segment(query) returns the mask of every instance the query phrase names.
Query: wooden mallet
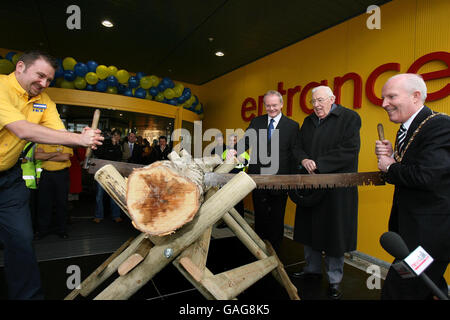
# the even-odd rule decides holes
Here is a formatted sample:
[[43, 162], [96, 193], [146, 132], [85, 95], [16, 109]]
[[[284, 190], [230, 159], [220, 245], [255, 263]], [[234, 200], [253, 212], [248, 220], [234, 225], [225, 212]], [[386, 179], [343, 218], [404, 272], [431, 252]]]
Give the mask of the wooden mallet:
[[385, 139], [384, 134], [384, 129], [382, 124], [380, 122], [377, 126], [378, 134], [380, 142], [381, 141], [383, 141]]
[[[92, 130], [96, 130], [97, 129], [100, 116], [100, 110], [98, 109], [96, 109], [94, 113], [94, 114], [91, 127]], [[91, 156], [92, 152], [92, 151], [91, 147], [87, 147], [86, 156], [85, 154], [85, 159], [83, 167], [84, 169], [88, 169], [89, 165], [89, 160]]]

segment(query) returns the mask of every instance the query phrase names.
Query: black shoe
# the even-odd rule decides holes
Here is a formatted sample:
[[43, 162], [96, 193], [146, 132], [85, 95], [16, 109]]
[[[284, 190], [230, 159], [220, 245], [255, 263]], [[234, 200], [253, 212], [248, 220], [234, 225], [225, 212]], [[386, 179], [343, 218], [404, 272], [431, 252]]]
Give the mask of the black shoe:
[[300, 272], [295, 272], [291, 274], [293, 278], [308, 280], [318, 280], [322, 279], [322, 274], [318, 273], [310, 273], [302, 271]]
[[342, 293], [339, 288], [339, 284], [337, 283], [335, 284], [331, 284], [329, 285], [328, 294], [329, 298], [333, 300], [337, 300], [341, 299], [342, 295]]
[[69, 237], [67, 233], [65, 232], [61, 232], [56, 234], [60, 237], [59, 238], [63, 239], [67, 239]]

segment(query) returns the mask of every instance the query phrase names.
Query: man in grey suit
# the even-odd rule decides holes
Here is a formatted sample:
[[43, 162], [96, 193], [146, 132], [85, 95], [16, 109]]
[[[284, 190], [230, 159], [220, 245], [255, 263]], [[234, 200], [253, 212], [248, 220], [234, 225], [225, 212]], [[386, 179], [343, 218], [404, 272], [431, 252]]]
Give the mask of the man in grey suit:
[[142, 146], [136, 143], [137, 137], [136, 139], [136, 135], [133, 131], [128, 134], [128, 141], [125, 141], [123, 145], [123, 152], [122, 159], [127, 162], [141, 164], [142, 162], [142, 155], [143, 151]]

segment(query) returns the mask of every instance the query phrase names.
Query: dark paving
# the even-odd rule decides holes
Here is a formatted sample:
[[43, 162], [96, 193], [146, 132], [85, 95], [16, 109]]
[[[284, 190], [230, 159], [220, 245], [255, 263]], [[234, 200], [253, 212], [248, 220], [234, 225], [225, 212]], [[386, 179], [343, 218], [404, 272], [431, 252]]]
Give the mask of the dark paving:
[[[84, 279], [109, 257], [116, 249], [128, 239], [138, 234], [126, 216], [123, 222], [118, 224], [111, 221], [107, 215], [100, 225], [92, 222], [94, 202], [91, 194], [84, 194], [80, 201], [74, 203], [71, 212], [71, 218], [72, 222], [69, 226], [69, 239], [61, 240], [55, 235], [51, 235], [41, 241], [35, 241], [35, 247], [41, 272], [41, 277], [46, 299], [51, 300], [61, 300], [72, 291], [67, 288], [67, 280], [70, 275], [67, 271], [69, 266], [76, 265], [81, 269], [81, 278]], [[205, 299], [179, 272], [172, 264], [169, 264], [161, 271], [129, 299], [131, 300], [172, 301], [183, 302], [190, 301], [203, 303]], [[212, 239], [208, 256], [207, 267], [215, 274], [223, 272], [256, 261], [245, 246], [235, 237]], [[366, 285], [368, 274], [346, 263], [344, 270], [344, 278], [341, 286], [343, 293], [342, 300], [379, 300], [380, 290], [369, 290]], [[270, 273], [237, 297], [239, 301], [281, 301], [290, 299], [287, 294]], [[303, 269], [303, 246], [285, 237], [279, 253], [279, 256], [288, 274]], [[292, 282], [298, 289], [299, 294], [302, 300], [327, 300], [327, 282], [325, 277], [321, 280], [305, 281], [292, 278]], [[89, 300], [93, 298], [111, 283], [118, 275], [114, 275], [87, 297], [78, 296], [75, 300]], [[3, 267], [0, 267], [0, 299], [7, 299], [6, 286], [4, 278]], [[2, 251], [0, 250], [0, 262], [2, 262]]]

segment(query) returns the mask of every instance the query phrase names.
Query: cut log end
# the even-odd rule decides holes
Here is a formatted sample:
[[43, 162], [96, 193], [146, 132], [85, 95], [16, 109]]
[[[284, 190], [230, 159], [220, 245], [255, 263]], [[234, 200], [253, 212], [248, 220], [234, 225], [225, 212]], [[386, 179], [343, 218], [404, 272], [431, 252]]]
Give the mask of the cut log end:
[[191, 180], [180, 174], [180, 172], [167, 166], [167, 163], [157, 162], [147, 167], [139, 169], [135, 169], [128, 179], [127, 196], [127, 204], [128, 210], [136, 228], [141, 231], [151, 235], [166, 235], [172, 233], [183, 225], [192, 220], [199, 208], [201, 203], [201, 195], [200, 188]]

